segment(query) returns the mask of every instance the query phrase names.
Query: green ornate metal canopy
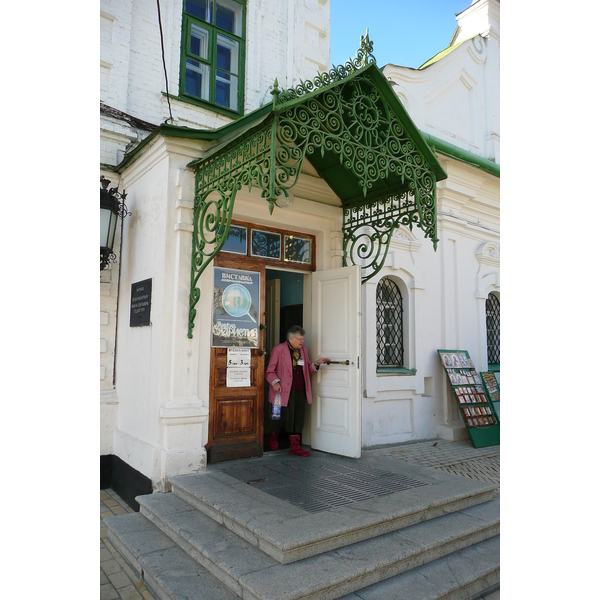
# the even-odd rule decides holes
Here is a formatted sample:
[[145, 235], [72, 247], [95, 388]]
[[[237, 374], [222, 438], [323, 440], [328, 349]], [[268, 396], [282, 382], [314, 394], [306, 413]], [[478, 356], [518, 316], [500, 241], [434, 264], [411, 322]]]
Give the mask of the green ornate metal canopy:
[[243, 187], [258, 186], [272, 214], [275, 206], [298, 181], [306, 157], [340, 199], [343, 211], [344, 263], [361, 264], [364, 282], [374, 276], [384, 264], [393, 231], [400, 225], [411, 227], [416, 223], [436, 247], [436, 181], [444, 179], [446, 174], [376, 64], [367, 31], [355, 58], [291, 89], [280, 92], [276, 78], [272, 91], [273, 101], [227, 127], [222, 138], [206, 155], [190, 164], [195, 170], [194, 224], [188, 337], [192, 337], [197, 304], [200, 298], [199, 277], [221, 249], [228, 235], [236, 194]]

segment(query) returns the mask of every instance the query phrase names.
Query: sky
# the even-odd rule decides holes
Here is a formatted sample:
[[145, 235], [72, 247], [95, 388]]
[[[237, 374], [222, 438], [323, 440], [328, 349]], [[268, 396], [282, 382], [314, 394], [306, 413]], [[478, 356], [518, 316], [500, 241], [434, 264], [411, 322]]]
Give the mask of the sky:
[[456, 20], [455, 15], [471, 5], [471, 0], [330, 0], [331, 54], [330, 62], [335, 66], [345, 63], [349, 57], [354, 58], [360, 43], [360, 38], [369, 28], [369, 36], [374, 45], [373, 53], [380, 67], [390, 63], [402, 66], [417, 68], [448, 45], [456, 28]]

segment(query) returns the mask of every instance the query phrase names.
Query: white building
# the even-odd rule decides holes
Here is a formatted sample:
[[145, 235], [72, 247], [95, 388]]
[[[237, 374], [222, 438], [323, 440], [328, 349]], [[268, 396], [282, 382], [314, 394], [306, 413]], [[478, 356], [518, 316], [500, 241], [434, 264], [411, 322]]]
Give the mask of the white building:
[[[303, 434], [303, 443], [328, 452], [358, 457], [361, 447], [427, 438], [465, 436], [466, 431], [437, 354], [439, 348], [468, 350], [478, 372], [488, 369], [486, 299], [499, 293], [499, 1], [479, 0], [457, 16], [457, 30], [450, 47], [418, 70], [386, 65], [382, 71], [373, 63], [368, 38], [363, 40], [357, 58], [329, 72], [329, 1], [215, 0], [169, 0], [157, 5], [149, 0], [101, 1], [101, 174], [126, 195], [127, 215], [114, 243], [116, 262], [101, 273], [101, 456], [114, 488], [122, 487], [124, 472], [134, 493], [168, 489], [169, 476], [206, 469], [206, 462], [260, 455], [263, 450], [262, 425], [265, 355], [289, 324], [302, 320], [311, 357], [328, 356], [340, 363], [323, 368], [313, 381], [314, 400]], [[246, 338], [251, 364], [236, 371], [227, 366], [228, 351], [212, 335], [224, 328], [213, 308], [213, 291], [222, 271], [251, 278], [259, 298], [241, 317], [250, 323]], [[385, 287], [386, 293], [402, 294], [402, 310], [382, 311], [390, 302], [377, 296]], [[368, 257], [359, 244], [366, 234], [375, 252]], [[397, 329], [392, 347], [382, 333], [383, 326]], [[145, 306], [135, 303], [137, 289], [148, 295]], [[374, 211], [388, 216], [384, 227]]]

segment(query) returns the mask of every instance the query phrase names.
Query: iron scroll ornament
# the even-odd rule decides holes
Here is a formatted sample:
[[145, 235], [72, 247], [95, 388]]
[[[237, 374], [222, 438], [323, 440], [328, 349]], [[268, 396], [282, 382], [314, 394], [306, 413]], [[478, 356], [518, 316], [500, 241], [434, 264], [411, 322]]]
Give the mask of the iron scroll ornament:
[[277, 103], [283, 103], [311, 93], [344, 79], [356, 71], [372, 63], [377, 63], [373, 53], [373, 43], [369, 37], [368, 28], [365, 36], [361, 36], [360, 41], [360, 46], [356, 53], [356, 58], [349, 58], [347, 62], [342, 65], [332, 67], [329, 71], [319, 74], [312, 80], [302, 81], [297, 85], [282, 92], [277, 98]]
[[261, 197], [266, 198], [272, 189], [272, 154], [274, 149], [271, 141], [274, 137], [276, 122], [273, 123], [244, 139], [230, 149], [209, 158], [200, 164], [196, 170], [193, 227], [191, 283], [188, 324], [188, 338], [193, 338], [192, 332], [197, 312], [195, 308], [200, 298], [199, 279], [206, 268], [222, 248], [228, 236], [236, 194], [245, 185], [250, 192], [253, 184], [262, 189]]
[[[272, 113], [260, 125], [217, 153], [197, 164], [188, 337], [192, 337], [197, 304], [200, 298], [199, 279], [203, 272], [223, 246], [227, 238], [237, 190], [255, 185], [261, 189], [261, 197], [268, 202], [271, 215], [275, 206], [297, 182], [306, 156], [333, 157], [356, 180], [358, 197], [345, 201], [343, 207], [344, 263], [360, 264], [363, 270], [363, 282], [372, 277], [384, 264], [393, 231], [400, 225], [418, 225], [436, 246], [436, 175], [432, 166], [415, 144], [400, 118], [390, 107], [369, 72], [371, 63], [375, 63], [367, 31], [355, 59], [316, 78], [282, 92], [274, 81]], [[391, 175], [398, 189], [383, 186]]]
[[[435, 200], [428, 211], [421, 210], [419, 199], [420, 194], [417, 188], [397, 195], [390, 196], [386, 195], [372, 202], [345, 208], [343, 226], [343, 262], [346, 267], [349, 262], [354, 265], [360, 265], [362, 269], [362, 282], [364, 283], [376, 275], [384, 265], [389, 249], [393, 233], [402, 224], [412, 230], [413, 223], [417, 223], [420, 215], [427, 218], [431, 213], [435, 217]], [[435, 218], [432, 225], [428, 226], [435, 236]], [[438, 241], [434, 236], [433, 243], [435, 249]], [[419, 225], [423, 227], [423, 219]]]

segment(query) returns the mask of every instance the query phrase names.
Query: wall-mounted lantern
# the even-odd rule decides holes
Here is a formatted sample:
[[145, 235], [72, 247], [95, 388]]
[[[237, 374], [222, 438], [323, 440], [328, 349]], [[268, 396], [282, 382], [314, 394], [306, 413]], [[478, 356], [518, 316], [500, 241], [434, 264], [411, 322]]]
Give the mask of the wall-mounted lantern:
[[114, 241], [118, 216], [122, 219], [126, 216], [130, 215], [124, 202], [127, 194], [118, 192], [116, 187], [108, 189], [109, 180], [101, 176], [100, 181], [101, 185], [100, 196], [100, 270], [105, 270], [108, 266], [109, 262], [116, 262], [116, 256], [113, 251]]

